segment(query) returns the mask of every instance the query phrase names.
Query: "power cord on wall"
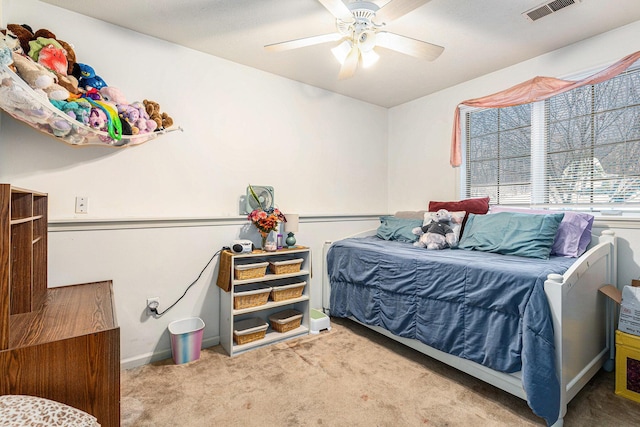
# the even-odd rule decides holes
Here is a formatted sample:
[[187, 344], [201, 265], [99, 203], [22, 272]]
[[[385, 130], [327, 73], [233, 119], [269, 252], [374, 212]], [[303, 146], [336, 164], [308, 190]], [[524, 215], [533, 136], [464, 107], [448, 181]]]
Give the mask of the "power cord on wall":
[[215, 257], [220, 254], [222, 250], [229, 249], [228, 247], [224, 247], [215, 253], [214, 253], [210, 259], [206, 264], [197, 277], [186, 289], [182, 295], [172, 304], [168, 308], [161, 312], [158, 311], [158, 303], [153, 304], [149, 304], [148, 308], [152, 316], [158, 318], [166, 313], [175, 306], [178, 302], [182, 300], [189, 290], [192, 287], [196, 284]]

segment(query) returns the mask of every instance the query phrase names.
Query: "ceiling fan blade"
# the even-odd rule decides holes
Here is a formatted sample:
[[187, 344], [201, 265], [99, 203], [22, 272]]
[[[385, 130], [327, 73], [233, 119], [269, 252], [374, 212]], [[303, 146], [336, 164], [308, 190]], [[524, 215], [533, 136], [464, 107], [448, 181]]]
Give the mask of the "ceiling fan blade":
[[345, 22], [350, 22], [354, 21], [354, 17], [348, 7], [344, 4], [342, 0], [318, 0], [333, 16]]
[[353, 46], [341, 67], [338, 77], [340, 80], [349, 78], [353, 76], [357, 68], [360, 52], [357, 46]]
[[271, 44], [264, 46], [266, 50], [274, 52], [289, 50], [329, 42], [338, 41], [344, 37], [338, 33], [332, 33], [298, 39], [282, 42]]
[[377, 11], [375, 21], [379, 24], [388, 23], [414, 10], [430, 1], [431, 0], [392, 0]]
[[388, 32], [378, 32], [376, 36], [376, 44], [377, 46], [393, 50], [415, 57], [431, 61], [436, 59], [444, 51], [444, 47], [411, 38]]

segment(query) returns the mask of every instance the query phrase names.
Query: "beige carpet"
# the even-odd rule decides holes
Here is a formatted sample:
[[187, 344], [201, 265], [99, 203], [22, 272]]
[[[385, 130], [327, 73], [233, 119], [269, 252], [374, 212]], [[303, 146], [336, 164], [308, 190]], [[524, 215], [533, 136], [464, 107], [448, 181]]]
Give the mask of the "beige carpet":
[[[332, 319], [332, 330], [262, 348], [231, 358], [218, 346], [203, 351], [199, 360], [184, 365], [174, 365], [171, 359], [122, 372], [122, 426], [454, 426], [545, 426], [544, 422], [533, 414], [524, 401], [495, 388], [382, 336], [348, 320]], [[637, 426], [640, 421], [640, 404], [614, 395], [614, 374], [601, 371], [569, 405], [565, 426]]]

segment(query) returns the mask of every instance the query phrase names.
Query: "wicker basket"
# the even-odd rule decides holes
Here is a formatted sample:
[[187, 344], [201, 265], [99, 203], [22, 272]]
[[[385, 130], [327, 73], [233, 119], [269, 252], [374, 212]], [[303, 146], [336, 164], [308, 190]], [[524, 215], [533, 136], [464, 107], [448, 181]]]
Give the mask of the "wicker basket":
[[270, 271], [275, 274], [285, 274], [296, 273], [300, 271], [303, 259], [299, 258], [301, 259], [296, 259], [281, 261], [270, 262], [269, 265]]
[[236, 280], [242, 280], [260, 278], [266, 275], [266, 268], [269, 263], [267, 262], [261, 262], [259, 263], [245, 264], [241, 264], [235, 265], [234, 270]]
[[293, 309], [289, 309], [274, 314], [271, 316], [269, 316], [269, 319], [272, 329], [278, 332], [283, 333], [300, 327], [302, 318], [302, 314], [300, 311]]
[[268, 324], [259, 318], [249, 318], [235, 323], [233, 334], [234, 342], [238, 345], [244, 344], [262, 339], [265, 337], [268, 326]]
[[272, 301], [281, 301], [296, 298], [298, 298], [302, 295], [306, 282], [303, 282], [280, 286], [276, 286], [271, 289], [271, 297]]
[[234, 309], [241, 309], [259, 306], [267, 303], [272, 287], [265, 284], [255, 284], [247, 286], [243, 284], [237, 292], [234, 292]]

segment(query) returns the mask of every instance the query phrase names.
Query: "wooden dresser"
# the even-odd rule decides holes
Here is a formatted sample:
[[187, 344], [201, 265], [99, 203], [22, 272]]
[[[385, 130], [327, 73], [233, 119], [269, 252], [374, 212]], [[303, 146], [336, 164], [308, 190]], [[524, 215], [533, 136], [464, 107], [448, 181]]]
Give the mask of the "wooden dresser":
[[51, 288], [46, 287], [47, 232], [46, 195], [12, 187], [7, 184], [0, 184], [0, 377], [0, 394], [24, 394], [48, 398], [74, 407], [94, 415], [103, 427], [120, 426], [120, 360], [119, 333], [114, 306], [112, 283], [108, 281]]

